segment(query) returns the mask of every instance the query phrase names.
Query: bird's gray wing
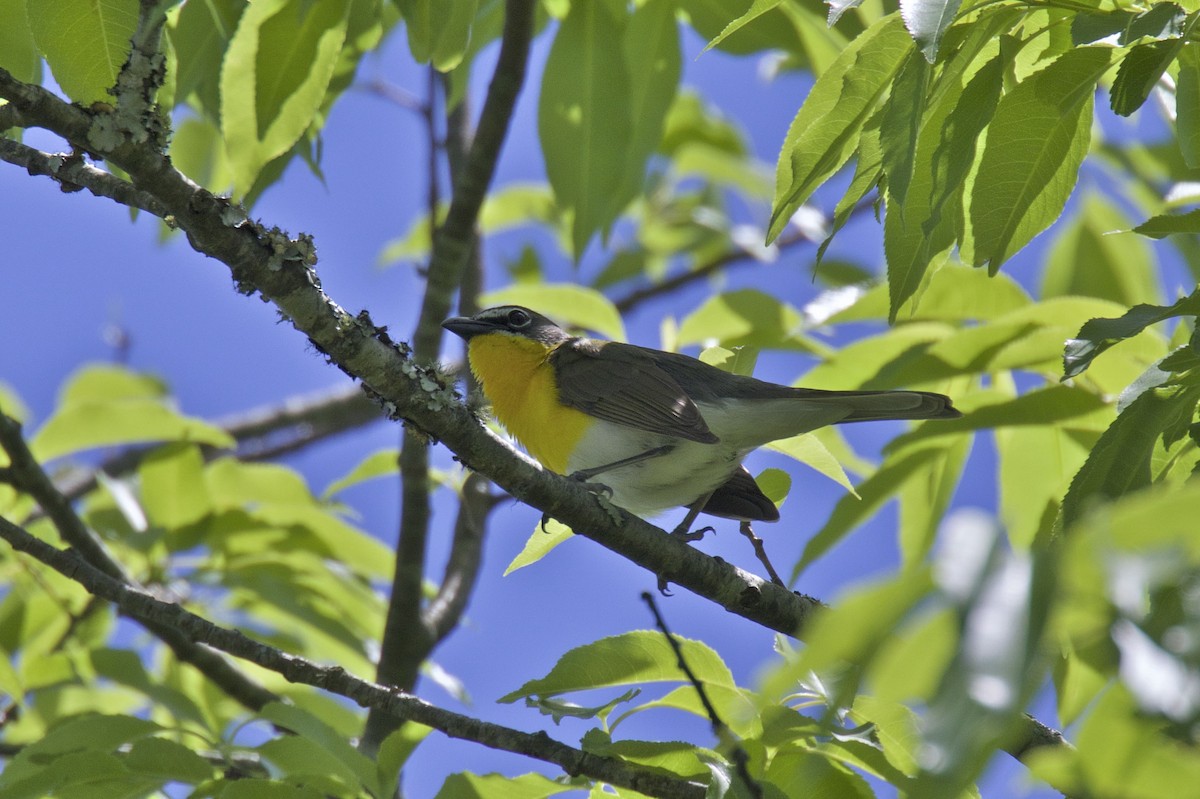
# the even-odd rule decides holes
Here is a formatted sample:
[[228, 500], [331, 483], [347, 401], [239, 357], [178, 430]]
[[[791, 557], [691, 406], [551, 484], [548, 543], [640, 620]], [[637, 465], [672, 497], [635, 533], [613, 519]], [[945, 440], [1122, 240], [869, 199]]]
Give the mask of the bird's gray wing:
[[675, 379], [656, 365], [652, 354], [641, 348], [614, 342], [603, 342], [580, 338], [568, 340], [556, 348], [549, 358], [555, 369], [561, 402], [598, 418], [646, 431], [704, 443], [716, 443], [719, 439], [711, 432], [696, 405]]

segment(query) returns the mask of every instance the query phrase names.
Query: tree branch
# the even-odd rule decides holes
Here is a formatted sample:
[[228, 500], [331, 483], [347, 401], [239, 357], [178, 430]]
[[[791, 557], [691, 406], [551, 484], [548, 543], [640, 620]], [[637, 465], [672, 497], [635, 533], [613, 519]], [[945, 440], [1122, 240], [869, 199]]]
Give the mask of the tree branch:
[[[134, 581], [109, 555], [101, 543], [86, 527], [63, 495], [57, 491], [28, 448], [22, 436], [20, 424], [0, 412], [0, 445], [8, 455], [10, 463], [4, 476], [10, 484], [30, 495], [44, 510], [65, 542], [79, 553], [78, 557], [107, 578], [125, 585], [134, 585]], [[173, 651], [179, 660], [190, 664], [234, 699], [252, 710], [257, 710], [279, 697], [239, 671], [217, 653], [196, 643], [174, 626], [134, 617]]]
[[110, 173], [87, 164], [80, 153], [47, 153], [7, 138], [0, 136], [0, 159], [26, 169], [30, 175], [39, 175], [49, 177], [59, 183], [65, 193], [86, 189], [94, 195], [110, 199], [127, 206], [140, 209], [160, 217], [167, 217], [166, 209], [149, 193], [137, 190], [134, 186]]
[[364, 707], [377, 708], [401, 718], [428, 725], [451, 737], [473, 741], [492, 748], [513, 752], [557, 765], [570, 775], [578, 775], [665, 799], [703, 799], [706, 786], [612, 759], [601, 757], [558, 743], [544, 733], [530, 734], [439, 708], [410, 694], [358, 679], [339, 667], [323, 667], [248, 638], [239, 631], [223, 628], [176, 605], [167, 603], [108, 576], [81, 559], [77, 554], [52, 547], [0, 516], [0, 534], [15, 550], [27, 553], [77, 583], [96, 596], [114, 603], [124, 614], [153, 625], [184, 631], [190, 641], [198, 641], [284, 676], [290, 682], [309, 685], [349, 698]]

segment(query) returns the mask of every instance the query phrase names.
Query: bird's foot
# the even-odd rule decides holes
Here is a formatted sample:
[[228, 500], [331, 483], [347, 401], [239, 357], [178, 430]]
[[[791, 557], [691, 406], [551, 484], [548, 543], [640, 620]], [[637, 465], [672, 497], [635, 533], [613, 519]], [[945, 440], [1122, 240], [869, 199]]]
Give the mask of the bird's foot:
[[694, 530], [689, 530], [690, 524], [686, 521], [673, 529], [670, 534], [688, 543], [692, 543], [701, 540], [707, 533], [716, 533], [715, 528], [711, 526], [707, 526]]
[[[566, 478], [581, 483], [586, 490], [606, 500], [612, 499], [613, 494], [612, 488], [604, 484], [596, 482], [588, 482], [590, 475], [585, 472], [575, 472], [566, 476]], [[551, 517], [549, 513], [543, 513], [539, 526], [543, 533], [549, 532], [546, 528], [546, 524], [550, 521]]]
[[749, 521], [743, 521], [740, 526], [740, 532], [750, 540], [754, 549], [756, 555], [767, 571], [772, 581], [776, 584], [787, 589], [787, 584], [782, 580], [774, 568], [766, 554], [762, 539], [755, 534]]

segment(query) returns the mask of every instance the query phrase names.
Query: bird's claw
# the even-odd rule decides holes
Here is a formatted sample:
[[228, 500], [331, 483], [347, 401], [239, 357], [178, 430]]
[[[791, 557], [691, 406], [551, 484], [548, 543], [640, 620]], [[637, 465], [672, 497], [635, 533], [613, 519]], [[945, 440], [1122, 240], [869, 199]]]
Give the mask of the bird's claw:
[[716, 533], [715, 528], [711, 526], [706, 526], [693, 531], [689, 531], [686, 525], [680, 525], [671, 532], [671, 535], [688, 543], [692, 543], [700, 540], [708, 533]]

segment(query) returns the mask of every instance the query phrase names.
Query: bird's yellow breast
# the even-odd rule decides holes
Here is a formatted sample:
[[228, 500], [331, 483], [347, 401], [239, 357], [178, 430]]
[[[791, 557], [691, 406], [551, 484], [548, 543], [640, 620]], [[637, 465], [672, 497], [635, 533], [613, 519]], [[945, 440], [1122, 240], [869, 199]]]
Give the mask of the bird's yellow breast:
[[558, 473], [565, 473], [570, 455], [593, 422], [592, 418], [580, 411], [560, 404], [554, 368], [548, 359], [553, 349], [535, 340], [506, 334], [483, 334], [469, 339], [468, 354], [471, 370], [479, 380], [498, 420], [544, 466]]

